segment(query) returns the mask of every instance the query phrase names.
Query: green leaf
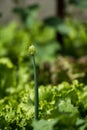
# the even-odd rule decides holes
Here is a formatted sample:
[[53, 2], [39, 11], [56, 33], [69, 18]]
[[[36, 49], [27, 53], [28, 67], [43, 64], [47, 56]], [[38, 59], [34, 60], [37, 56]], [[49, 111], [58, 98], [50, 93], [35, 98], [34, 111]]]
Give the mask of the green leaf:
[[62, 22], [63, 22], [60, 18], [56, 17], [51, 17], [44, 19], [44, 23], [49, 26], [57, 28], [56, 27]]
[[59, 105], [58, 103], [59, 110], [60, 112], [71, 113], [75, 114], [79, 112], [78, 111], [76, 107], [75, 108], [71, 102], [71, 99], [67, 98], [64, 100], [60, 100]]
[[48, 121], [46, 120], [41, 119], [43, 120], [37, 121], [35, 121], [33, 122], [34, 130], [53, 130], [54, 125], [58, 122], [57, 121], [56, 119]]
[[63, 23], [64, 24], [59, 24], [57, 27], [57, 31], [62, 34], [65, 35], [69, 34], [71, 31], [70, 27]]

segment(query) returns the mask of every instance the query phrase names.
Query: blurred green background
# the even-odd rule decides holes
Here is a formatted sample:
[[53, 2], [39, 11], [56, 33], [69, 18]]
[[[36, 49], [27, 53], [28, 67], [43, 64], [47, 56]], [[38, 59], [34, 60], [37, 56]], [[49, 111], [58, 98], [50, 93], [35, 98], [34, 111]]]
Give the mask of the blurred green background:
[[[59, 128], [62, 130], [66, 127], [69, 128], [65, 130], [85, 130], [87, 127], [87, 116], [85, 116], [87, 113], [87, 91], [87, 54], [87, 0], [46, 0], [42, 1], [38, 0], [10, 0], [0, 1], [0, 123], [0, 130], [32, 130], [31, 123], [33, 119], [34, 109], [34, 92], [33, 88], [34, 84], [34, 79], [32, 63], [31, 58], [28, 53], [28, 49], [31, 44], [34, 44], [36, 48], [35, 60], [36, 60], [37, 73], [40, 98], [40, 112], [39, 114], [40, 118], [50, 119], [58, 116], [59, 120], [59, 124], [55, 130]], [[72, 119], [71, 124], [66, 123], [66, 119], [68, 120]], [[42, 124], [42, 125], [46, 122], [43, 122]], [[46, 123], [50, 126], [48, 122]]]
[[[38, 81], [39, 85], [42, 84], [56, 84], [65, 81], [71, 82], [72, 80], [77, 79], [81, 82], [82, 82], [86, 83], [87, 73], [87, 25], [86, 16], [85, 16], [83, 20], [83, 15], [86, 15], [87, 10], [87, 1], [85, 0], [70, 0], [66, 1], [62, 0], [61, 2], [59, 1], [55, 1], [55, 11], [54, 9], [55, 14], [51, 16], [51, 14], [47, 17], [43, 17], [42, 17], [38, 15], [41, 8], [40, 3], [35, 3], [27, 5], [25, 4], [23, 7], [24, 1], [16, 0], [10, 2], [15, 5], [11, 10], [9, 9], [12, 14], [18, 17], [18, 21], [12, 19], [12, 16], [8, 21], [7, 19], [7, 23], [3, 21], [3, 17], [5, 16], [6, 8], [4, 8], [4, 12], [0, 15], [1, 22], [0, 27], [0, 78], [0, 87], [2, 92], [6, 93], [13, 90], [15, 87], [18, 88], [18, 86], [27, 86], [25, 85], [29, 83], [29, 81], [33, 80], [33, 75], [31, 59], [28, 54], [28, 49], [29, 45], [34, 44], [37, 50], [36, 59], [38, 74]], [[6, 7], [6, 3], [1, 2], [0, 6], [5, 4]], [[46, 12], [47, 11], [43, 11], [44, 15], [45, 16]], [[80, 17], [79, 18], [76, 16], [80, 15]], [[83, 12], [81, 13], [79, 15], [79, 12]], [[43, 9], [45, 10], [45, 6]], [[46, 1], [45, 4], [47, 4]], [[3, 97], [3, 93], [2, 94]]]

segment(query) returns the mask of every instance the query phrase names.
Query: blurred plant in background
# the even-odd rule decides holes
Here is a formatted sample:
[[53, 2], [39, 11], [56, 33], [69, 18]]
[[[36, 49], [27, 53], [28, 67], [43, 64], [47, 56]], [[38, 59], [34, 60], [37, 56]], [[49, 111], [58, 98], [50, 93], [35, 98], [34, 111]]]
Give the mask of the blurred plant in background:
[[[26, 86], [29, 81], [33, 80], [32, 67], [30, 59], [27, 52], [28, 48], [28, 46], [32, 43], [36, 46], [37, 52], [37, 59], [38, 79], [39, 84], [48, 84], [53, 83], [51, 84], [56, 84], [63, 81], [67, 81], [71, 82], [72, 80], [77, 79], [85, 82], [87, 76], [86, 67], [87, 62], [85, 62], [81, 64], [77, 62], [80, 58], [81, 57], [87, 55], [86, 49], [87, 47], [87, 40], [86, 35], [87, 37], [87, 32], [86, 28], [87, 24], [86, 23], [82, 23], [78, 21], [72, 20], [68, 18], [63, 22], [57, 18], [55, 18], [47, 20], [46, 19], [42, 21], [37, 19], [36, 17], [38, 13], [38, 10], [39, 6], [37, 5], [34, 5], [30, 6], [25, 9], [19, 8], [15, 8], [14, 11], [20, 16], [22, 21], [21, 26], [17, 23], [9, 23], [8, 26], [1, 26], [0, 29], [0, 57], [1, 61], [0, 63], [2, 66], [2, 62], [6, 62], [5, 65], [9, 73], [8, 79], [4, 78], [4, 81], [2, 76], [0, 84], [1, 88], [7, 87], [7, 90], [12, 91], [14, 90], [10, 90], [9, 89], [10, 85], [12, 88], [10, 89], [13, 89], [13, 86], [20, 88], [23, 86]], [[56, 39], [56, 32], [58, 32], [63, 36], [64, 48], [64, 49], [62, 53], [62, 48], [58, 41]], [[3, 82], [7, 82], [7, 79], [11, 85], [8, 84], [5, 86], [1, 85], [6, 83], [1, 83]], [[12, 64], [12, 68], [10, 71], [8, 65], [10, 61], [11, 63], [9, 64]], [[61, 56], [62, 54], [66, 56], [70, 56], [68, 59]], [[5, 78], [7, 73], [6, 71], [3, 74]], [[11, 78], [9, 77], [12, 77], [14, 82], [10, 82]], [[83, 67], [84, 65], [84, 69], [80, 69]], [[1, 74], [2, 72], [2, 67], [1, 69]], [[57, 57], [60, 56], [59, 58]], [[78, 60], [76, 59], [79, 58]], [[30, 66], [30, 71], [29, 69]]]
[[[55, 51], [57, 48], [56, 41], [57, 43], [55, 36], [56, 32], [54, 28], [46, 26], [43, 21], [38, 21], [36, 18], [36, 7], [28, 7], [31, 12], [31, 14], [29, 11], [29, 16], [27, 16], [21, 25], [21, 27], [19, 24], [15, 23], [10, 23], [5, 27], [6, 26], [1, 26], [0, 29], [0, 62], [1, 65], [6, 64], [3, 66], [5, 66], [7, 70], [5, 71], [4, 72], [4, 68], [0, 70], [3, 75], [1, 78], [0, 89], [4, 89], [0, 91], [6, 91], [4, 95], [3, 95], [4, 97], [8, 89], [9, 92], [11, 91], [14, 92], [17, 90], [14, 90], [13, 84], [15, 84], [16, 89], [20, 89], [26, 86], [29, 82], [31, 80], [32, 70], [31, 62], [28, 53], [28, 48], [31, 43], [35, 44], [38, 54], [37, 65], [40, 62], [47, 60], [51, 61], [54, 57]], [[9, 63], [10, 63], [12, 67], [11, 67], [12, 69], [9, 68]], [[7, 71], [9, 71], [9, 75], [7, 78], [6, 74], [8, 74]], [[6, 85], [7, 81], [11, 84]], [[26, 21], [28, 22], [26, 25]], [[29, 21], [26, 20], [29, 19]], [[30, 71], [29, 69], [30, 66]], [[14, 82], [11, 81], [13, 80]]]
[[[32, 130], [31, 122], [33, 121], [34, 107], [34, 100], [33, 85], [34, 87], [33, 78], [33, 69], [31, 64], [31, 60], [28, 54], [28, 49], [29, 45], [34, 44], [37, 50], [36, 57], [36, 62], [38, 74], [38, 78], [40, 103], [39, 102], [40, 107], [40, 111], [39, 118], [43, 118], [46, 120], [41, 120], [39, 125], [40, 129], [43, 125], [50, 129], [59, 129], [63, 130], [67, 128], [71, 130], [85, 130], [87, 127], [87, 116], [86, 118], [87, 110], [87, 101], [86, 103], [87, 95], [87, 80], [87, 50], [86, 52], [87, 44], [87, 23], [83, 23], [79, 21], [73, 20], [68, 17], [64, 20], [62, 20], [57, 17], [47, 18], [43, 20], [38, 20], [36, 17], [39, 11], [39, 7], [36, 3], [35, 5], [29, 6], [25, 8], [16, 8], [13, 10], [21, 19], [21, 23], [15, 23], [11, 22], [6, 26], [0, 26], [0, 100], [0, 129], [10, 130], [13, 129], [21, 129], [25, 130], [29, 129]], [[56, 33], [60, 33], [62, 36], [63, 46], [62, 50], [62, 45], [58, 40], [57, 42]], [[32, 126], [38, 130], [37, 122], [34, 122]], [[69, 123], [66, 122], [66, 119], [72, 121]], [[52, 121], [53, 118], [52, 126], [48, 124]], [[70, 1], [76, 3], [79, 1]], [[83, 81], [83, 84], [79, 83]], [[62, 83], [62, 81], [66, 81]]]

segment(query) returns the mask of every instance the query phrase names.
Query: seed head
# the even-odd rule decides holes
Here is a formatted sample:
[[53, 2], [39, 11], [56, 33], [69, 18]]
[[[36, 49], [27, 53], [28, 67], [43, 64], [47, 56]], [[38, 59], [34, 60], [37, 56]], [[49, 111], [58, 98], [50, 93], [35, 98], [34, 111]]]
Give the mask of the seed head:
[[35, 46], [34, 45], [30, 45], [32, 46], [29, 46], [29, 50], [28, 50], [30, 55], [34, 55], [36, 52]]

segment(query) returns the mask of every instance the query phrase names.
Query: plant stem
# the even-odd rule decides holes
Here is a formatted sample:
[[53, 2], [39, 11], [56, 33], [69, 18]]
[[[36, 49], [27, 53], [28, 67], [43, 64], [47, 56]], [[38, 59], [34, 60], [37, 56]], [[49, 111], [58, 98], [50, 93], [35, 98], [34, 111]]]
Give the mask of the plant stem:
[[36, 66], [35, 61], [34, 55], [32, 55], [32, 58], [34, 70], [34, 83], [35, 81], [34, 85], [35, 97], [35, 118], [34, 116], [35, 120], [38, 120], [38, 107], [39, 103], [38, 94], [38, 89], [37, 76]]

